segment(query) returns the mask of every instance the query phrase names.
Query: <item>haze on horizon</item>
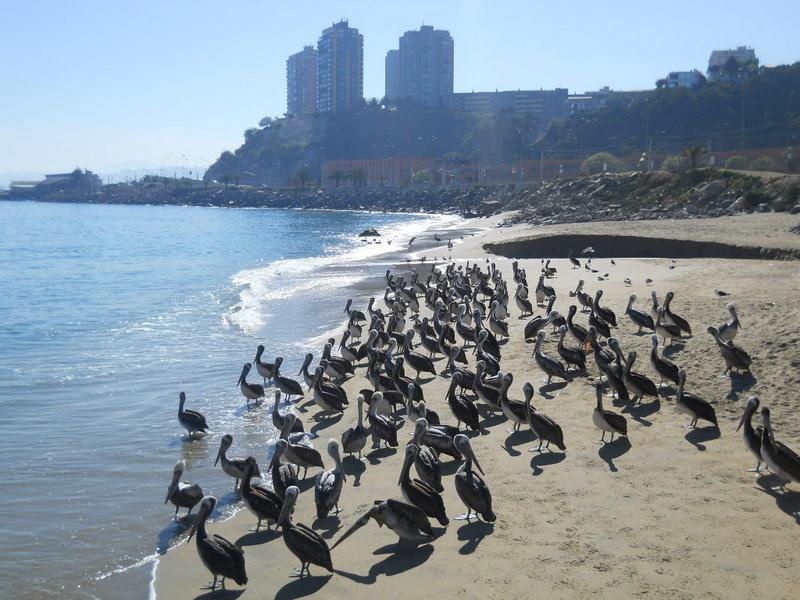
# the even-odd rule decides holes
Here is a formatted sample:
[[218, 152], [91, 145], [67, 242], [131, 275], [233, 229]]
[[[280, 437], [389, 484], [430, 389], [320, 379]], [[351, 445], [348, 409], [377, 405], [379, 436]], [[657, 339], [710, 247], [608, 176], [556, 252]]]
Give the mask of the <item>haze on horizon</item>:
[[621, 90], [653, 88], [655, 80], [673, 70], [705, 70], [710, 50], [745, 45], [754, 47], [762, 65], [792, 63], [799, 59], [797, 4], [791, 0], [770, 0], [759, 3], [714, 0], [698, 3], [684, 0], [648, 5], [627, 0], [607, 4], [581, 0], [568, 6], [551, 2], [512, 0], [498, 4], [478, 0], [380, 3], [380, 11], [368, 0], [348, 0], [331, 5], [317, 0], [276, 7], [253, 1], [218, 3], [181, 0], [165, 5], [149, 0], [127, 5], [88, 0], [75, 5], [49, 0], [27, 3], [0, 0], [4, 24], [0, 53], [0, 173], [69, 171], [77, 166], [103, 172], [148, 166], [211, 164], [223, 150], [239, 147], [243, 132], [265, 116], [281, 116], [286, 110], [285, 60], [291, 54], [316, 41], [322, 29], [344, 17], [364, 35], [364, 96], [381, 98], [384, 91], [384, 55], [405, 31], [427, 24], [450, 31], [455, 41], [455, 92], [566, 87], [573, 93], [609, 86]]

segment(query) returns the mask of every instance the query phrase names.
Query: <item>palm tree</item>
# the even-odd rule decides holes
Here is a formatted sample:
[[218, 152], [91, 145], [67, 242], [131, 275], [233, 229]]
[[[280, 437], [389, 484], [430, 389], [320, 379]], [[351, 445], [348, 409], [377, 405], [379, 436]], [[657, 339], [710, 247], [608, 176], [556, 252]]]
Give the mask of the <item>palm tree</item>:
[[706, 153], [706, 148], [703, 146], [694, 146], [692, 147], [688, 147], [681, 151], [681, 156], [682, 156], [689, 160], [691, 169], [695, 169], [698, 168], [700, 162]]

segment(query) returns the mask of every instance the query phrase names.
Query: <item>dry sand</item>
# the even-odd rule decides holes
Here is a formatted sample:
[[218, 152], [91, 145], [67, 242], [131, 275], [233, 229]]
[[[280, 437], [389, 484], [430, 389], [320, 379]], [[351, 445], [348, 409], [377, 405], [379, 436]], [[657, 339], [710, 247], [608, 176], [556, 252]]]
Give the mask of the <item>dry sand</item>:
[[[638, 350], [637, 370], [653, 376], [648, 359], [650, 337], [635, 335], [636, 329], [623, 315], [629, 293], [636, 292], [646, 302], [651, 289], [676, 292], [672, 310], [689, 320], [696, 334], [671, 356], [689, 371], [686, 389], [714, 403], [720, 422], [721, 438], [712, 429], [687, 430], [688, 418], [674, 409], [674, 392], [627, 412], [630, 440], [598, 446], [599, 432], [592, 426], [593, 388], [588, 384], [598, 371], [589, 358], [589, 378], [579, 376], [562, 389], [544, 387], [542, 374], [531, 357], [532, 347], [521, 340], [524, 323], [512, 305], [511, 340], [503, 349], [502, 367], [516, 376], [510, 397], [521, 399], [523, 382], [530, 381], [537, 390], [534, 404], [561, 424], [568, 452], [530, 453], [533, 438], [528, 431], [509, 435], [505, 419], [486, 422], [487, 434], [471, 439], [494, 497], [496, 524], [452, 522], [433, 543], [410, 552], [397, 552], [393, 533], [372, 522], [333, 551], [334, 575], [312, 566], [312, 578], [292, 578], [298, 562], [275, 532], [252, 534], [256, 519], [245, 510], [226, 523], [212, 523], [209, 529], [245, 546], [249, 582], [244, 591], [231, 582], [228, 593], [208, 597], [293, 598], [315, 595], [333, 598], [423, 598], [460, 596], [465, 598], [588, 597], [711, 598], [796, 598], [800, 589], [800, 556], [797, 551], [800, 516], [800, 486], [791, 483], [787, 495], [768, 490], [774, 479], [745, 472], [755, 463], [734, 428], [748, 396], [754, 393], [771, 409], [777, 438], [800, 451], [800, 313], [796, 306], [800, 284], [800, 263], [792, 261], [720, 260], [679, 260], [672, 270], [668, 259], [595, 260], [596, 267], [612, 276], [601, 284], [586, 270], [572, 270], [564, 259], [554, 261], [559, 276], [551, 281], [559, 297], [555, 307], [565, 313], [578, 278], [586, 279], [586, 290], [604, 289], [604, 304], [616, 310], [620, 327], [615, 332], [624, 350]], [[788, 232], [800, 219], [787, 215], [759, 215], [729, 219], [564, 225], [535, 231], [629, 233], [631, 227], [663, 237], [672, 236], [795, 248], [800, 246], [800, 236]], [[377, 499], [400, 496], [397, 480], [403, 453], [380, 450], [362, 464], [347, 459], [348, 479], [341, 498], [342, 513], [320, 524], [319, 532], [332, 541]], [[155, 588], [160, 599], [199, 598], [211, 577], [199, 560], [193, 542], [171, 550], [159, 563]], [[705, 326], [724, 323], [726, 301], [736, 303], [744, 328], [735, 341], [753, 355], [753, 377], [722, 378], [723, 363]], [[524, 226], [492, 230], [456, 246], [454, 256], [483, 260], [481, 244], [530, 233]], [[361, 368], [347, 386], [352, 401], [341, 421], [318, 432], [317, 449], [354, 421], [356, 389], [368, 386]], [[454, 421], [444, 400], [448, 379], [438, 378], [423, 387], [427, 401], [448, 423]], [[315, 521], [312, 489], [301, 494], [294, 520], [310, 525]], [[447, 475], [444, 497], [449, 517], [465, 512]], [[522, 261], [532, 280], [539, 269], [539, 260]], [[510, 260], [492, 258], [511, 281]], [[408, 423], [398, 434], [402, 446], [408, 440]], [[713, 288], [728, 290], [730, 298], [716, 298]], [[546, 352], [555, 354], [555, 338], [549, 337]], [[302, 417], [313, 426], [313, 405]], [[446, 463], [446, 473], [453, 473], [458, 465]], [[622, 283], [624, 276], [634, 280], [631, 288]]]

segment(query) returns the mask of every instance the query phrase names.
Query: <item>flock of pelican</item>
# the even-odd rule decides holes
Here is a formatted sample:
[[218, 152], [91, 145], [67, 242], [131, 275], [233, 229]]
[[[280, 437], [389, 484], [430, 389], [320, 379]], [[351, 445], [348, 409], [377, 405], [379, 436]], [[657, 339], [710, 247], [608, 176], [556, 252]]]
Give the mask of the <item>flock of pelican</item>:
[[[413, 271], [408, 278], [386, 271], [385, 310], [372, 297], [363, 312], [353, 308], [352, 299], [346, 302], [347, 323], [338, 345], [333, 337], [325, 344], [315, 368], [313, 354], [306, 355], [298, 374], [303, 384], [281, 374], [282, 357], [264, 361], [264, 346], [259, 346], [253, 363], [244, 364], [237, 384], [248, 405], [263, 402], [272, 385], [272, 420], [280, 433], [271, 460], [262, 473], [254, 457], [229, 457], [234, 438], [223, 435], [215, 462], [232, 478], [246, 507], [257, 517], [257, 532], [263, 523], [280, 529], [287, 549], [300, 560], [299, 576], [307, 575], [311, 564], [333, 572], [332, 550], [371, 520], [394, 531], [402, 545], [429, 543], [436, 537], [431, 520], [446, 528], [450, 521], [442, 494], [445, 485], [441, 465], [444, 455], [460, 463], [452, 483], [467, 512], [455, 519], [494, 521], [492, 494], [469, 438], [482, 433], [481, 413], [504, 415], [512, 429], [529, 428], [539, 442], [530, 452], [550, 451], [551, 444], [563, 452], [567, 449], [562, 426], [534, 406], [535, 389], [529, 381], [522, 384], [523, 399], [513, 399], [514, 375], [502, 368], [503, 345], [510, 335], [508, 320], [513, 309], [527, 321], [522, 332], [526, 341], [534, 343], [532, 357], [549, 384], [554, 377], [566, 384], [586, 375], [589, 357], [598, 369], [592, 422], [601, 433], [600, 444], [628, 434], [626, 417], [603, 406], [606, 390], [616, 402], [634, 404], [658, 399], [664, 385], [676, 386], [675, 408], [688, 416], [692, 428], [702, 421], [718, 427], [713, 404], [686, 390], [687, 372], [659, 350], [693, 335], [690, 323], [672, 310], [673, 292], [668, 292], [661, 303], [653, 290], [649, 307], [636, 307], [637, 295], [631, 294], [620, 320], [610, 307], [602, 303], [603, 289], [587, 294], [583, 279], [571, 293], [566, 317], [554, 308], [556, 292], [548, 283], [558, 270], [543, 261], [535, 286], [529, 287], [526, 273], [515, 260], [511, 282], [487, 258], [487, 266], [449, 263], [433, 267], [424, 282]], [[298, 485], [310, 469], [317, 469], [313, 494], [318, 519], [337, 512], [347, 480], [340, 452], [360, 458], [371, 440], [373, 448], [398, 447], [398, 427], [403, 418], [413, 426], [413, 434], [405, 447], [398, 482], [401, 498], [378, 499], [331, 547], [312, 527], [293, 521], [292, 514], [300, 493]], [[243, 586], [247, 583], [243, 550], [224, 538], [207, 532], [207, 521], [216, 506], [216, 498], [204, 495], [198, 484], [180, 482], [184, 467], [181, 461], [175, 467], [166, 498], [177, 510], [201, 505], [188, 539], [195, 537], [198, 554], [214, 578], [211, 588], [228, 578]], [[739, 424], [746, 445], [757, 461], [756, 472], [765, 465], [784, 485], [800, 481], [800, 457], [775, 439], [768, 408], [761, 408], [762, 426], [752, 425], [760, 400], [751, 396]], [[325, 446], [331, 461], [328, 469], [296, 414], [279, 410], [280, 403], [310, 396], [323, 416], [345, 413], [351, 402], [342, 384], [362, 369], [368, 386], [358, 391], [354, 424]], [[733, 342], [742, 327], [733, 303], [726, 306], [730, 318], [718, 327], [709, 327], [727, 371], [749, 371], [751, 360], [747, 352]], [[625, 353], [613, 330], [624, 326], [625, 316], [638, 332], [651, 331], [650, 365], [659, 382], [640, 370], [636, 352]], [[192, 438], [210, 429], [203, 414], [185, 408], [186, 396], [181, 391], [178, 419]], [[425, 384], [440, 376], [450, 379], [441, 414], [430, 408], [433, 398], [425, 399]], [[549, 333], [557, 336], [556, 354], [545, 352], [544, 341]], [[254, 362], [261, 383], [247, 381]], [[581, 261], [570, 254], [572, 268], [581, 268]], [[585, 326], [575, 320], [580, 313], [588, 318]]]

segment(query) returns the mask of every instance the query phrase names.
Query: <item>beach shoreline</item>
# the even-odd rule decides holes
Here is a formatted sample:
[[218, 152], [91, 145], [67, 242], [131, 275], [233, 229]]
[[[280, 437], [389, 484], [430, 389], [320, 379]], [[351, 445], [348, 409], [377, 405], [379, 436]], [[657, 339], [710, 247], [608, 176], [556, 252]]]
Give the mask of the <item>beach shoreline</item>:
[[[576, 378], [565, 387], [543, 390], [542, 374], [530, 357], [531, 347], [520, 339], [523, 323], [512, 306], [511, 341], [504, 347], [503, 368], [515, 374], [511, 397], [520, 398], [522, 382], [530, 381], [538, 391], [534, 403], [563, 426], [568, 450], [564, 453], [528, 453], [534, 441], [526, 431], [508, 435], [506, 422], [493, 422], [472, 442], [496, 501], [497, 524], [452, 522], [433, 542], [410, 553], [396, 552], [394, 534], [373, 524], [333, 551], [334, 575], [312, 567], [313, 577], [297, 580], [290, 576], [297, 562], [274, 532], [252, 534], [254, 518], [244, 510], [228, 521], [210, 524], [211, 531], [244, 544], [250, 581], [240, 598], [298, 597], [316, 593], [352, 597], [409, 597], [409, 585], [427, 595], [456, 594], [474, 598], [524, 597], [533, 589], [557, 598], [654, 594], [658, 597], [745, 597], [766, 591], [769, 597], [790, 597], [800, 582], [793, 550], [800, 489], [785, 497], [768, 491], [769, 477], [757, 478], [745, 471], [752, 459], [734, 428], [748, 396], [755, 393], [772, 409], [780, 439], [796, 450], [800, 445], [800, 418], [795, 410], [800, 383], [800, 336], [795, 298], [800, 290], [800, 262], [771, 260], [630, 258], [594, 261], [600, 276], [609, 271], [610, 278], [598, 283], [596, 274], [571, 268], [567, 259], [553, 260], [559, 275], [549, 282], [559, 294], [556, 308], [565, 310], [578, 279], [585, 279], [587, 290], [604, 289], [604, 304], [617, 311], [622, 348], [639, 350], [638, 370], [651, 374], [647, 360], [649, 336], [639, 337], [622, 314], [629, 293], [636, 292], [645, 307], [651, 290], [676, 292], [673, 308], [694, 324], [694, 335], [671, 356], [689, 371], [687, 388], [714, 404], [720, 421], [720, 437], [704, 429], [685, 430], [688, 420], [674, 409], [674, 392], [629, 413], [630, 444], [595, 445], [599, 436], [591, 423], [593, 364], [587, 378]], [[698, 219], [678, 222], [592, 223], [533, 228], [519, 225], [491, 229], [454, 245], [452, 256], [461, 264], [488, 259], [483, 246], [527, 235], [582, 231], [624, 235], [632, 228], [656, 230], [660, 237], [713, 240], [732, 235], [768, 246], [796, 247], [798, 217], [750, 215], [727, 221]], [[318, 525], [330, 545], [377, 498], [400, 497], [396, 482], [403, 453], [376, 451], [366, 463], [344, 462], [349, 476], [342, 495], [342, 513]], [[210, 579], [192, 544], [183, 544], [160, 558], [152, 588], [160, 598], [193, 598]], [[737, 341], [754, 356], [754, 380], [720, 378], [722, 362], [704, 326], [724, 322], [726, 301], [736, 302], [745, 328]], [[367, 386], [362, 368], [344, 385], [352, 402], [341, 419], [320, 430], [317, 449], [353, 422], [356, 390]], [[454, 421], [443, 398], [449, 379], [438, 378], [424, 386], [426, 402], [448, 422]], [[302, 493], [294, 520], [312, 525], [313, 493]], [[449, 516], [464, 512], [447, 476], [444, 496]], [[510, 282], [510, 259], [489, 255]], [[520, 261], [532, 279], [540, 266], [536, 258]], [[318, 426], [313, 405], [300, 415], [307, 425]], [[410, 430], [407, 421], [397, 434], [402, 448]], [[713, 297], [714, 287], [728, 291], [728, 298]], [[354, 306], [363, 310], [366, 298], [354, 298]], [[554, 341], [547, 341], [546, 352], [555, 354]], [[499, 224], [500, 220], [482, 220], [484, 225]]]

